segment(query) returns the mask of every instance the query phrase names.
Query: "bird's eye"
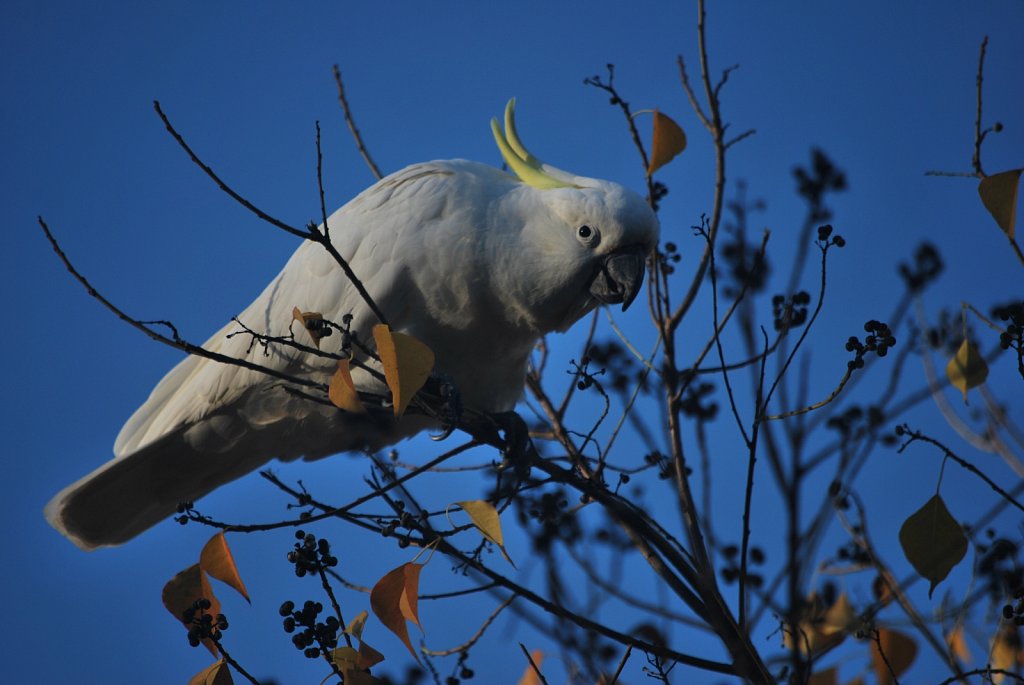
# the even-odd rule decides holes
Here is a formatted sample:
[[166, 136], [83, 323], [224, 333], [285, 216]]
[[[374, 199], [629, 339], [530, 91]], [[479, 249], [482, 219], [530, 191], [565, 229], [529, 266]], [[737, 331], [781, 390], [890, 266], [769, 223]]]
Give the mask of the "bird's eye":
[[592, 246], [596, 244], [599, 237], [599, 233], [596, 229], [584, 224], [577, 229], [577, 237], [582, 244], [586, 246]]

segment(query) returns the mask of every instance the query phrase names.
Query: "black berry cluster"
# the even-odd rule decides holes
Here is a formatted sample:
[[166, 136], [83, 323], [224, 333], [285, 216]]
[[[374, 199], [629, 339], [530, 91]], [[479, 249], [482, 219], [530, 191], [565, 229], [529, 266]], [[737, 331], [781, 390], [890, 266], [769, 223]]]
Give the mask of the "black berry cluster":
[[690, 384], [679, 402], [679, 409], [685, 415], [694, 419], [707, 421], [715, 418], [719, 408], [718, 404], [710, 399], [716, 387], [710, 383], [703, 382], [698, 384]]
[[876, 320], [870, 320], [864, 324], [864, 329], [867, 333], [863, 341], [855, 336], [850, 336], [845, 347], [847, 351], [855, 352], [855, 358], [847, 363], [850, 370], [863, 368], [865, 356], [870, 353], [874, 353], [881, 357], [886, 356], [888, 350], [896, 344], [896, 340], [887, 324]]
[[865, 409], [857, 405], [853, 405], [840, 414], [830, 417], [826, 424], [830, 428], [837, 430], [843, 437], [848, 437], [854, 434], [859, 427], [875, 428], [882, 424], [885, 419], [883, 411], [876, 406], [870, 406]]
[[191, 646], [197, 647], [204, 639], [219, 640], [223, 631], [228, 629], [228, 621], [223, 614], [212, 615], [206, 612], [212, 607], [211, 601], [204, 598], [196, 600], [189, 608], [182, 612], [181, 619], [189, 627], [188, 636], [188, 641]]
[[822, 249], [832, 246], [839, 248], [845, 247], [846, 243], [845, 239], [840, 234], [833, 235], [833, 227], [829, 224], [818, 226], [817, 233], [817, 242]]
[[773, 323], [775, 331], [783, 331], [798, 327], [804, 324], [807, 319], [808, 306], [810, 302], [810, 294], [805, 291], [799, 291], [788, 298], [784, 295], [778, 294], [772, 297], [773, 317]]
[[338, 562], [337, 558], [331, 555], [329, 541], [324, 538], [317, 539], [313, 534], [298, 530], [295, 535], [299, 541], [294, 544], [294, 549], [288, 552], [287, 557], [288, 561], [294, 565], [296, 576], [303, 577], [308, 574], [318, 574], [325, 569], [337, 566]]
[[280, 606], [279, 613], [283, 618], [283, 627], [286, 633], [292, 634], [292, 642], [296, 649], [302, 650], [306, 658], [316, 658], [337, 646], [337, 637], [341, 626], [339, 621], [333, 614], [321, 622], [317, 620], [324, 607], [318, 602], [306, 601], [301, 609], [297, 610], [293, 601], [286, 601]]
[[[739, 546], [730, 543], [723, 548], [722, 552], [727, 564], [721, 570], [722, 578], [728, 585], [737, 581], [741, 574], [739, 555]], [[751, 565], [760, 566], [765, 562], [766, 557], [764, 551], [759, 547], [753, 546], [748, 549], [748, 558]], [[761, 574], [748, 571], [746, 581], [750, 587], [757, 588], [762, 586], [764, 580]]]
[[651, 190], [650, 203], [653, 211], [658, 212], [660, 202], [669, 192], [668, 187], [663, 183], [655, 181], [651, 185]]
[[666, 275], [670, 275], [674, 273], [675, 267], [674, 265], [681, 261], [681, 255], [678, 251], [677, 245], [673, 242], [669, 241], [664, 244], [664, 250], [659, 253], [662, 269]]
[[1005, 330], [999, 335], [999, 344], [1002, 349], [1012, 349], [1017, 353], [1018, 368], [1024, 376], [1024, 301], [1021, 301], [995, 307], [992, 312], [993, 317], [1007, 323]]
[[591, 358], [588, 356], [584, 356], [579, 364], [574, 360], [570, 360], [574, 370], [567, 372], [576, 377], [576, 386], [578, 390], [584, 391], [596, 385], [597, 383], [596, 376], [605, 374], [604, 368], [594, 372], [590, 371]]
[[930, 283], [936, 279], [943, 270], [943, 263], [937, 249], [929, 243], [922, 243], [914, 253], [914, 265], [903, 263], [899, 264], [899, 272], [910, 292], [918, 292], [926, 287]]

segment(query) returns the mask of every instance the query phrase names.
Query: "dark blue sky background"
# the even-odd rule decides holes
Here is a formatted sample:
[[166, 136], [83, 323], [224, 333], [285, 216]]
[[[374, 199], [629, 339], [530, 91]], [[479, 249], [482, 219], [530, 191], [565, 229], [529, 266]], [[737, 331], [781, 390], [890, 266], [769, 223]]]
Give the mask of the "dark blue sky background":
[[[42, 213], [82, 272], [126, 311], [144, 319], [171, 318], [186, 337], [199, 342], [257, 295], [294, 248], [294, 240], [261, 223], [217, 190], [183, 155], [151, 110], [157, 98], [196, 150], [235, 187], [266, 210], [296, 225], [318, 216], [313, 121], [322, 124], [328, 208], [339, 206], [373, 181], [342, 122], [329, 68], [340, 64], [359, 126], [377, 162], [387, 172], [428, 159], [462, 157], [500, 165], [487, 124], [516, 95], [520, 133], [537, 156], [562, 168], [642, 188], [642, 173], [618, 110], [581, 80], [615, 62], [617, 84], [635, 109], [658, 107], [679, 121], [691, 138], [689, 151], [658, 175], [672, 190], [662, 207], [663, 236], [682, 248], [681, 274], [691, 273], [702, 247], [688, 229], [710, 206], [713, 172], [710, 146], [679, 85], [676, 54], [696, 68], [695, 10], [689, 2], [503, 3], [89, 3], [7, 0], [0, 12], [3, 234], [0, 262], [4, 317], [3, 506], [4, 682], [181, 683], [209, 662], [159, 604], [162, 582], [193, 561], [210, 531], [165, 523], [123, 548], [83, 554], [47, 527], [40, 512], [51, 494], [107, 459], [120, 425], [180, 355], [140, 337], [90, 299], [59, 265], [34, 223]], [[713, 72], [739, 63], [723, 93], [723, 110], [734, 131], [758, 130], [731, 151], [729, 180], [746, 179], [749, 195], [768, 202], [752, 228], [770, 227], [781, 273], [803, 214], [790, 171], [820, 145], [848, 175], [850, 190], [836, 198], [834, 224], [850, 243], [833, 261], [828, 305], [812, 341], [812, 397], [827, 393], [843, 369], [842, 342], [870, 318], [885, 318], [900, 289], [895, 267], [923, 240], [935, 242], [947, 261], [943, 282], [921, 302], [928, 317], [965, 299], [983, 309], [1024, 293], [1024, 271], [979, 203], [973, 180], [924, 177], [925, 170], [968, 171], [971, 160], [978, 44], [989, 35], [985, 90], [986, 123], [1001, 120], [1007, 129], [987, 142], [983, 158], [990, 173], [1024, 165], [1023, 2], [711, 3], [708, 34]], [[252, 609], [221, 591], [232, 625], [228, 643], [254, 673], [286, 683], [318, 682], [325, 673], [296, 654], [276, 622], [278, 603], [315, 594], [287, 574], [288, 534], [235, 540], [236, 554], [254, 599]], [[896, 526], [934, 491], [939, 459], [915, 449], [901, 457], [882, 452], [860, 484], [875, 517], [875, 535], [891, 560], [898, 560]], [[375, 539], [337, 529], [332, 534], [346, 577], [364, 586], [411, 556]], [[280, 515], [283, 500], [254, 475], [207, 499], [202, 509], [230, 520], [266, 520]], [[516, 640], [551, 650], [522, 625], [493, 631], [474, 657], [482, 682], [515, 682], [523, 666]], [[461, 601], [423, 609], [429, 646], [440, 649], [463, 641], [489, 611], [489, 604]], [[283, 466], [281, 474], [316, 484], [340, 503], [361, 489], [366, 461], [346, 456], [312, 465]], [[993, 501], [965, 475], [948, 473], [942, 489], [960, 519], [975, 517]], [[755, 533], [770, 550], [778, 539], [771, 490], [758, 491]], [[389, 657], [387, 671], [399, 671], [404, 649], [376, 623], [366, 638]], [[436, 485], [442, 503], [480, 496], [478, 482], [451, 480]], [[1006, 359], [993, 370], [993, 390], [1010, 399], [1021, 386]], [[437, 558], [424, 574], [424, 590], [454, 586], [447, 561]], [[553, 344], [558, 370], [578, 354], [579, 330]], [[923, 405], [913, 419], [955, 442], [933, 405]], [[507, 521], [510, 552], [530, 576], [529, 546]], [[707, 339], [709, 316], [703, 300], [688, 324], [697, 348]], [[997, 457], [972, 453], [982, 467], [1005, 483], [1017, 480]], [[723, 466], [723, 485], [739, 482], [742, 462]], [[949, 580], [954, 599], [967, 590], [963, 573]], [[923, 375], [915, 356], [907, 373], [918, 386]], [[365, 607], [366, 597], [352, 592], [350, 615]], [[643, 329], [642, 311], [621, 323]], [[650, 349], [649, 333], [637, 333], [642, 349]], [[913, 682], [929, 682], [924, 664]]]

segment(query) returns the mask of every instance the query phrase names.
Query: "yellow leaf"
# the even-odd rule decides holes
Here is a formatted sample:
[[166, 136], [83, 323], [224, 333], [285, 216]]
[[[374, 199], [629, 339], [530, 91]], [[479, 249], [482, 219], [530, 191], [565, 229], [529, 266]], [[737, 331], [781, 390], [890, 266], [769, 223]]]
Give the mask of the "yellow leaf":
[[647, 172], [648, 177], [668, 163], [685, 149], [687, 142], [685, 134], [679, 125], [672, 119], [656, 109], [654, 115], [651, 156]]
[[[785, 630], [783, 637], [784, 646], [788, 649], [793, 649], [794, 637], [800, 653], [818, 656], [836, 647], [844, 641], [847, 635], [843, 631], [829, 628], [826, 633], [826, 621], [832, 607], [826, 608], [821, 598], [815, 593], [810, 593], [802, 612], [802, 617], [794, 635], [792, 630]], [[838, 622], [843, 621], [840, 617], [845, 611], [840, 605], [833, 618]], [[848, 608], [848, 601], [844, 597], [843, 601]], [[840, 603], [838, 599], [833, 607]]]
[[972, 655], [965, 639], [962, 623], [958, 622], [950, 631], [945, 638], [950, 654], [955, 658], [966, 663], [970, 663], [972, 659]]
[[456, 502], [469, 516], [474, 526], [479, 530], [483, 537], [497, 545], [505, 559], [515, 568], [515, 565], [504, 546], [499, 513], [493, 505], [483, 500]]
[[293, 307], [293, 319], [299, 322], [308, 334], [315, 346], [319, 349], [319, 342], [324, 337], [331, 334], [332, 330], [324, 324], [323, 315], [319, 312], [303, 312], [297, 307]]
[[221, 659], [193, 676], [189, 681], [189, 685], [233, 685], [233, 681], [230, 672], [230, 670], [225, 661]]
[[837, 685], [838, 681], [838, 673], [837, 668], [833, 667], [812, 674], [807, 682], [807, 685]]
[[406, 623], [407, 619], [421, 628], [419, 621], [417, 611], [419, 577], [423, 564], [407, 563], [394, 569], [381, 578], [372, 589], [370, 598], [372, 611], [382, 623], [401, 640], [418, 661], [418, 656], [411, 644]]
[[345, 632], [361, 640], [365, 624], [369, 614], [363, 609], [346, 627]]
[[527, 663], [526, 668], [518, 684], [519, 685], [540, 685], [540, 680], [534, 667], [534, 663], [539, 670], [543, 661], [544, 655], [541, 650], [533, 650], [531, 656], [533, 664]]
[[200, 567], [208, 574], [235, 589], [251, 604], [251, 600], [244, 585], [223, 532], [214, 535], [204, 547], [200, 555]]
[[[1018, 628], [1013, 623], [1007, 623], [999, 628], [993, 640], [989, 659], [992, 669], [1015, 671], [1022, 659], [1021, 644]], [[992, 682], [996, 685], [1002, 682], [1005, 677], [1001, 674], [993, 674]]]
[[[872, 641], [872, 660], [876, 676], [880, 685], [889, 685], [894, 682], [893, 675], [897, 679], [908, 669], [915, 659], [917, 651], [916, 643], [912, 639], [901, 633], [883, 628], [879, 629], [878, 641]], [[879, 644], [883, 650], [879, 653]]]
[[846, 592], [842, 592], [831, 607], [825, 612], [824, 620], [819, 629], [825, 636], [830, 635], [840, 632], [849, 632], [850, 626], [854, 624], [856, 620], [856, 614], [845, 593]]
[[360, 399], [350, 372], [350, 362], [347, 358], [337, 362], [337, 369], [330, 382], [328, 395], [331, 402], [340, 409], [355, 413], [365, 413], [365, 408]]
[[[213, 592], [208, 579], [199, 564], [195, 564], [179, 573], [164, 586], [162, 594], [162, 599], [165, 606], [178, 621], [189, 627], [183, 620], [183, 613], [192, 607], [195, 602], [200, 599], [208, 599], [211, 603], [211, 607], [204, 612], [213, 616], [220, 613], [220, 604]], [[215, 657], [219, 656], [217, 649], [211, 640], [207, 639], [202, 642]]]
[[947, 364], [946, 372], [951, 384], [962, 392], [965, 404], [967, 403], [967, 391], [984, 383], [988, 374], [988, 367], [983, 358], [975, 346], [965, 339], [962, 343], [956, 354]]
[[929, 598], [935, 588], [964, 557], [969, 543], [961, 527], [952, 516], [939, 495], [935, 495], [902, 524], [899, 534], [900, 544], [908, 560], [918, 573], [930, 582]]
[[435, 358], [433, 351], [423, 343], [411, 336], [392, 331], [385, 324], [379, 324], [373, 327], [373, 336], [377, 346], [377, 351], [383, 365], [386, 382], [392, 393], [395, 416], [401, 416], [417, 391], [423, 387], [433, 368]]
[[995, 220], [1003, 232], [1012, 240], [1015, 236], [1015, 221], [1018, 191], [1020, 178], [1024, 169], [1015, 169], [982, 178], [977, 189], [983, 204]]

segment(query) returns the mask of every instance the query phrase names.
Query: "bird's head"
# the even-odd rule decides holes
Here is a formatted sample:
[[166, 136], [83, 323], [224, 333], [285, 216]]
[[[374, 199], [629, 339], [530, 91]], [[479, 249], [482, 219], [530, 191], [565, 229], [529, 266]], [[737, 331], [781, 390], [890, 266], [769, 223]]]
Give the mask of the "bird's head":
[[521, 182], [518, 203], [527, 206], [521, 234], [521, 243], [533, 277], [526, 295], [532, 295], [528, 308], [534, 312], [546, 312], [548, 321], [536, 322], [544, 330], [563, 330], [598, 305], [621, 305], [624, 311], [633, 301], [642, 286], [646, 260], [657, 246], [660, 223], [648, 203], [636, 193], [618, 183], [574, 175], [545, 164], [528, 152], [516, 132], [513, 99], [506, 106], [504, 132], [496, 119], [491, 122], [494, 137], [508, 166]]

